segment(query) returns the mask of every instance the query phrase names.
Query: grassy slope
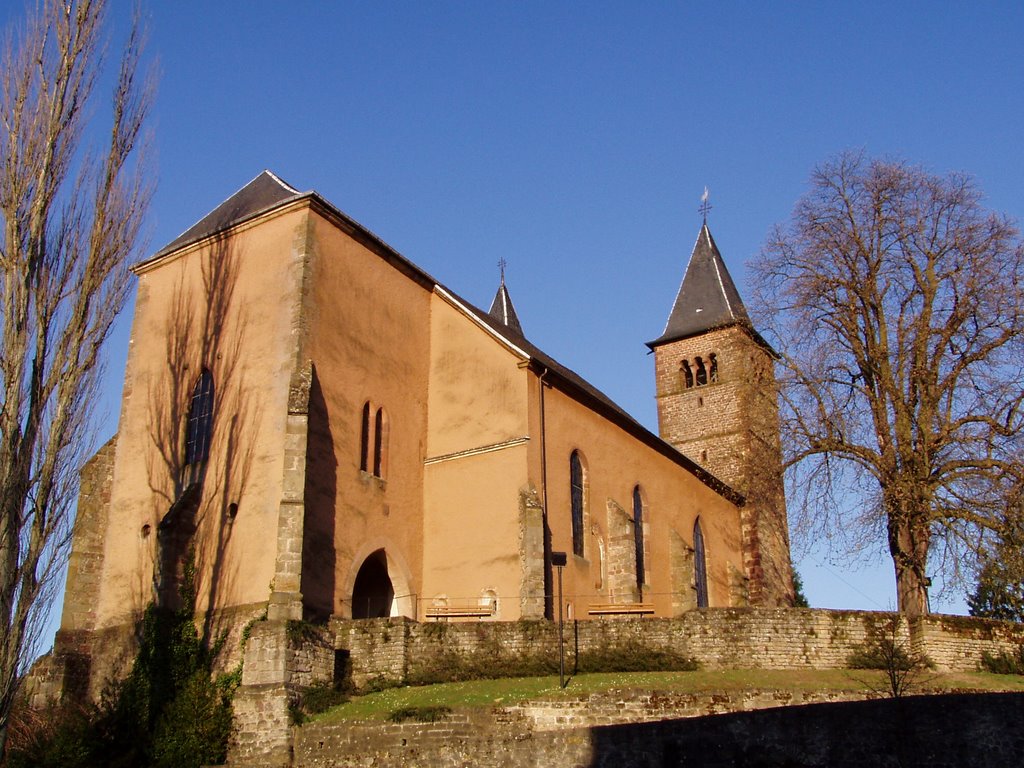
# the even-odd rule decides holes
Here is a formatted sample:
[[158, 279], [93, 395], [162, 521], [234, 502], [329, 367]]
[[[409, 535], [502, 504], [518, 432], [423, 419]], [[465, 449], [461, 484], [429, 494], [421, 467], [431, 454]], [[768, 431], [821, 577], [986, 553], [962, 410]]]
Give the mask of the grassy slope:
[[[885, 688], [881, 672], [862, 670], [700, 670], [692, 672], [631, 673], [604, 673], [580, 675], [571, 678], [565, 690], [560, 690], [558, 677], [509, 678], [390, 689], [358, 697], [315, 718], [317, 722], [328, 723], [354, 718], [381, 719], [401, 707], [446, 706], [453, 709], [513, 704], [534, 699], [574, 698], [586, 694], [614, 689], [667, 690], [686, 692], [719, 692], [755, 689], [790, 691], [853, 691]], [[1024, 691], [1024, 677], [977, 672], [973, 673], [924, 673], [920, 679], [920, 693], [951, 690]]]

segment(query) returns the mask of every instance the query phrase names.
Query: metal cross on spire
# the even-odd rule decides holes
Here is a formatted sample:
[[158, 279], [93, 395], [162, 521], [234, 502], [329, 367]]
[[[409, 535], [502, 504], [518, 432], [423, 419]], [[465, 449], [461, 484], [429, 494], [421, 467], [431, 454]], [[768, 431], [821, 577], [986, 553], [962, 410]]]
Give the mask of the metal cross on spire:
[[709, 202], [709, 191], [707, 186], [705, 186], [701, 199], [701, 204], [698, 210], [702, 215], [704, 225], [707, 221], [707, 214], [712, 208]]
[[505, 281], [505, 270], [507, 263], [505, 259], [501, 257], [498, 262], [500, 273], [500, 279], [502, 285]]

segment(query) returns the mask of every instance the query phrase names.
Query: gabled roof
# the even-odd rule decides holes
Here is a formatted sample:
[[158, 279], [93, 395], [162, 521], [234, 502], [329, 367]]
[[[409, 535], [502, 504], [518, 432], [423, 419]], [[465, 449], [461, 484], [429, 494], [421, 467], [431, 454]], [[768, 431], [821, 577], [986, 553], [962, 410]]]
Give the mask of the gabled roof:
[[504, 281], [503, 276], [499, 287], [492, 303], [488, 314], [493, 318], [519, 335], [524, 335], [521, 325]]
[[672, 310], [662, 336], [647, 345], [652, 348], [661, 344], [696, 335], [713, 329], [739, 324], [752, 328], [747, 312], [705, 221], [701, 228]]
[[304, 193], [292, 187], [268, 170], [263, 172], [219, 205], [212, 211], [166, 246], [156, 253], [153, 258], [157, 258], [243, 221], [287, 201], [301, 197]]

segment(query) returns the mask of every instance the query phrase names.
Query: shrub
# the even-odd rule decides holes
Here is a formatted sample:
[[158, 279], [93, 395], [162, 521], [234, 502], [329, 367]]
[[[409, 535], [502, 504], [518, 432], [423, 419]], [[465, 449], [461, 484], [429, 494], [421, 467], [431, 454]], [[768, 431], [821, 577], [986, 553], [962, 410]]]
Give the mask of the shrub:
[[900, 698], [914, 688], [928, 681], [922, 678], [927, 669], [934, 669], [934, 663], [925, 655], [914, 652], [906, 647], [899, 631], [901, 620], [898, 616], [887, 621], [884, 626], [871, 628], [867, 642], [855, 649], [847, 659], [847, 668], [880, 670], [885, 673], [885, 687], [868, 680], [861, 680], [867, 687], [879, 693], [887, 694], [894, 698]]
[[983, 652], [981, 660], [981, 667], [986, 671], [997, 674], [1003, 674], [1024, 675], [1024, 645], [1020, 645], [1014, 653], [1002, 651], [997, 654], [993, 654], [987, 651]]
[[388, 720], [392, 722], [398, 723], [410, 721], [419, 722], [435, 722], [446, 719], [452, 712], [451, 708], [443, 705], [436, 705], [434, 706], [409, 706], [400, 708], [391, 712], [388, 716]]
[[304, 716], [312, 716], [326, 711], [347, 701], [348, 697], [347, 692], [328, 682], [308, 687], [302, 693], [296, 707]]
[[659, 649], [636, 645], [615, 645], [581, 653], [577, 660], [576, 669], [577, 673], [599, 672], [649, 672], [672, 671], [695, 671], [699, 666], [696, 660], [670, 649]]

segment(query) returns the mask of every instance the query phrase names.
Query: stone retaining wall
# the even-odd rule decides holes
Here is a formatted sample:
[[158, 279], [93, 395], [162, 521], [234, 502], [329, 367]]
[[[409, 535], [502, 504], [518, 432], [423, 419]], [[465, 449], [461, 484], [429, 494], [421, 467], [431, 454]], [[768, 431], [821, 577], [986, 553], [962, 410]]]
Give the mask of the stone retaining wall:
[[700, 718], [541, 731], [528, 728], [516, 716], [498, 712], [492, 717], [459, 715], [441, 723], [420, 724], [355, 723], [325, 726], [308, 725], [296, 730], [293, 747], [295, 768], [344, 768], [359, 766], [400, 766], [407, 768], [482, 765], [509, 768], [558, 765], [618, 768], [699, 765], [711, 768], [751, 764], [766, 768], [798, 766], [805, 768], [861, 768], [867, 765], [898, 765], [904, 768], [964, 768], [1024, 764], [1024, 741], [1017, 732], [1024, 713], [1024, 694], [989, 694], [905, 698], [777, 708]]
[[[785, 669], [846, 667], [849, 656], [874, 638], [889, 637], [907, 649], [926, 654], [939, 670], [968, 671], [977, 669], [983, 652], [1014, 651], [1024, 640], [1024, 627], [1012, 623], [942, 615], [930, 616], [909, 624], [890, 613], [809, 609], [764, 609], [740, 608], [691, 611], [680, 617], [581, 621], [565, 625], [566, 657], [571, 670], [577, 655], [609, 648], [669, 650], [692, 658], [705, 667]], [[544, 621], [420, 623], [401, 618], [360, 621], [334, 621], [331, 626], [337, 647], [350, 653], [353, 683], [361, 687], [373, 681], [418, 682], [432, 669], [447, 669], [458, 663], [533, 668], [547, 664], [557, 670], [558, 625]]]

